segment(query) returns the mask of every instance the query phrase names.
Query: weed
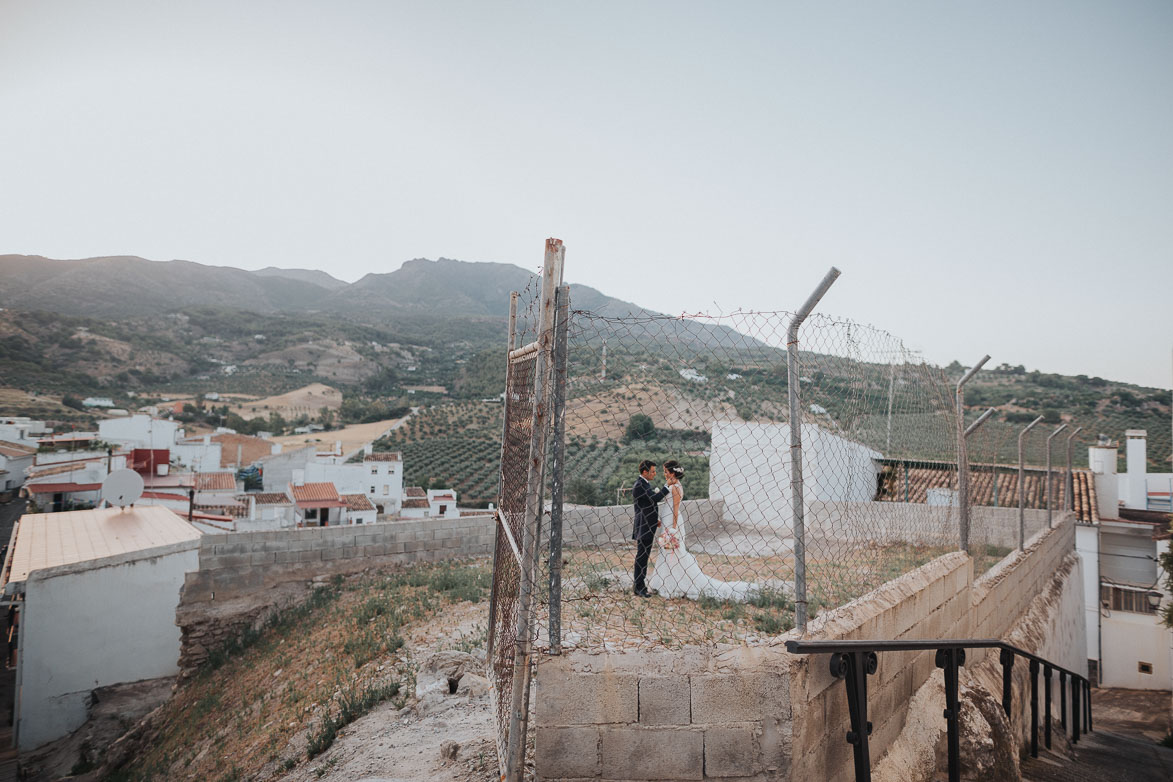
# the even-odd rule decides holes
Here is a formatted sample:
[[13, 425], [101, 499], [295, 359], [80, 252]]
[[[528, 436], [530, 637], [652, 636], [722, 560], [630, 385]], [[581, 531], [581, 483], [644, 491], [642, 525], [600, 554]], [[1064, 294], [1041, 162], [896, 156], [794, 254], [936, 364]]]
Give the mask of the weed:
[[794, 622], [790, 615], [779, 616], [775, 614], [760, 614], [754, 617], [754, 625], [756, 629], [764, 635], [773, 636], [789, 630], [793, 628]]
[[338, 701], [338, 710], [336, 714], [328, 715], [317, 730], [309, 735], [307, 745], [307, 758], [311, 759], [325, 751], [333, 744], [339, 730], [367, 713], [380, 702], [390, 699], [399, 694], [401, 685], [397, 682], [387, 684], [349, 689], [343, 691]]

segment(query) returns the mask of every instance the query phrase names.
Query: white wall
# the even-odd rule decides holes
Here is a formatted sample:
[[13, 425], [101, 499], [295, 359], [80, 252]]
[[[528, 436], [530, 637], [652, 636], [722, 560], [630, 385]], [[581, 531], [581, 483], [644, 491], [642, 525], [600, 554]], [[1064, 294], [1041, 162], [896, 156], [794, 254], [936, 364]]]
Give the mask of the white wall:
[[1076, 522], [1076, 550], [1082, 561], [1083, 589], [1087, 643], [1087, 659], [1099, 661], [1100, 657], [1100, 584], [1099, 561], [1099, 526]]
[[[367, 483], [361, 490], [374, 504], [383, 506], [384, 514], [399, 514], [403, 498], [403, 462], [363, 461], [363, 466]], [[375, 492], [369, 491], [374, 486]]]
[[306, 483], [315, 482], [332, 482], [340, 494], [368, 494], [371, 484], [367, 479], [368, 471], [363, 464], [342, 464], [322, 463], [314, 461], [305, 465], [305, 478]]
[[[733, 422], [718, 422], [713, 425], [709, 496], [724, 501], [727, 519], [741, 523], [764, 524], [777, 528], [791, 528], [792, 522], [790, 475], [790, 429], [788, 424]], [[803, 448], [804, 498], [807, 503], [817, 501], [870, 501], [875, 496], [880, 454], [862, 445], [810, 424], [802, 424]]]
[[[1170, 635], [1172, 631], [1164, 626], [1157, 615], [1144, 614], [1105, 610], [1101, 620], [1103, 653], [1101, 686], [1135, 689], [1169, 690], [1171, 676], [1169, 655]], [[1153, 674], [1143, 674], [1138, 671], [1138, 663], [1142, 661], [1152, 664]]]
[[316, 447], [311, 445], [295, 450], [273, 454], [260, 460], [263, 471], [263, 492], [286, 492], [295, 470], [304, 470], [308, 464], [313, 462], [316, 452]]
[[138, 552], [33, 572], [28, 579], [20, 621], [16, 733], [19, 750], [27, 751], [71, 732], [85, 721], [89, 693], [98, 687], [177, 674], [181, 634], [174, 618], [185, 573], [198, 571], [198, 540]]
[[33, 454], [17, 457], [7, 457], [0, 453], [0, 469], [8, 473], [0, 477], [0, 490], [7, 490], [19, 488], [24, 482], [26, 477], [25, 471], [33, 462]]
[[213, 441], [208, 443], [176, 443], [170, 446], [171, 459], [181, 466], [190, 468], [198, 472], [212, 472], [221, 470], [222, 447], [221, 443]]
[[135, 448], [169, 449], [174, 446], [179, 426], [176, 422], [157, 419], [147, 415], [137, 415], [126, 418], [105, 419], [99, 422], [99, 435], [101, 439], [110, 442], [123, 443]]

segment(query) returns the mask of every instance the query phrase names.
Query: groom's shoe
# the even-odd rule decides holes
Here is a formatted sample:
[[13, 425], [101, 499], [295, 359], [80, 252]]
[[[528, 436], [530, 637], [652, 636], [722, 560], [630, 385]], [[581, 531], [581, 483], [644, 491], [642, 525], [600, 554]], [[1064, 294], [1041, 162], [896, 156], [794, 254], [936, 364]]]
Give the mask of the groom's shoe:
[[647, 598], [651, 596], [650, 592], [646, 589], [637, 589], [633, 591], [635, 595], [642, 598]]

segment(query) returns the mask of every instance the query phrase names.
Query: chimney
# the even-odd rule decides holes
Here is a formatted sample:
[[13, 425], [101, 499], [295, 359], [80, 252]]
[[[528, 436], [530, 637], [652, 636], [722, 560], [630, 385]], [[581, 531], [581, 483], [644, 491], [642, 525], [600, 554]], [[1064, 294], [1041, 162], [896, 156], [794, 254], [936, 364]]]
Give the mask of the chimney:
[[294, 469], [292, 472], [292, 477], [291, 482], [296, 486], [302, 486], [305, 482], [305, 469]]
[[282, 447], [280, 443], [273, 443], [271, 446], [271, 455], [276, 455], [282, 453]]
[[242, 444], [238, 443], [237, 449], [236, 460], [236, 466], [239, 470], [242, 466]]
[[334, 453], [339, 456], [342, 455], [342, 440], [336, 440], [335, 443]]
[[205, 434], [203, 437], [203, 445], [207, 446], [211, 446], [211, 435]]
[[1136, 509], [1147, 510], [1147, 490], [1146, 481], [1147, 461], [1146, 430], [1131, 429], [1126, 431], [1126, 475], [1122, 481], [1120, 491], [1126, 507]]
[[1097, 444], [1088, 448], [1088, 463], [1093, 476], [1097, 498], [1097, 515], [1103, 519], [1118, 519], [1119, 480], [1117, 474], [1118, 449], [1108, 438], [1101, 435]]
[[248, 513], [248, 517], [250, 521], [256, 519], [256, 503], [255, 496], [250, 496], [249, 499]]
[[371, 455], [373, 451], [373, 443], [366, 443], [363, 447], [363, 451], [364, 455]]

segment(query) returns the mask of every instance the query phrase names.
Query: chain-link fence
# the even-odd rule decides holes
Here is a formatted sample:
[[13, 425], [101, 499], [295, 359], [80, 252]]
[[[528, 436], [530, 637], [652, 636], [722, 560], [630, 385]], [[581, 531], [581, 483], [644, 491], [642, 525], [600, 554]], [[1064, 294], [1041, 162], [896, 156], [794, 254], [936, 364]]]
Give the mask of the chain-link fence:
[[[786, 339], [792, 315], [784, 312], [741, 312], [725, 316], [614, 316], [575, 309], [570, 319], [565, 418], [565, 505], [562, 515], [562, 639], [569, 644], [612, 648], [756, 639], [777, 635], [795, 624], [797, 551]], [[809, 615], [841, 604], [958, 546], [956, 484], [931, 490], [918, 502], [894, 503], [896, 465], [956, 460], [956, 426], [950, 386], [942, 370], [924, 363], [889, 333], [843, 320], [815, 315], [802, 328], [799, 362], [806, 581]], [[633, 492], [644, 460], [657, 462], [653, 487], [660, 525], [635, 529]], [[659, 496], [668, 463], [682, 471], [677, 495]], [[637, 564], [641, 536], [651, 552], [645, 574]], [[635, 595], [637, 578], [654, 596]]]

